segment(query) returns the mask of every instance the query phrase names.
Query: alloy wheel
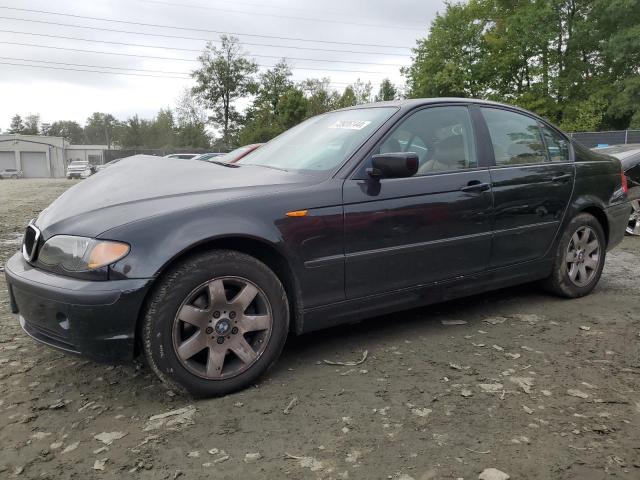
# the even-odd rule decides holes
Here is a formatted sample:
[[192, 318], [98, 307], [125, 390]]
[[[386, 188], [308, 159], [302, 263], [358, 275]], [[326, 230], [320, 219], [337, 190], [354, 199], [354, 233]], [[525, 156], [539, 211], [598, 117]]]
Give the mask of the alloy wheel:
[[635, 200], [631, 202], [632, 207], [632, 211], [626, 231], [627, 234], [636, 236], [640, 236], [640, 200]]
[[211, 280], [193, 290], [184, 301], [178, 310], [173, 325], [173, 347], [179, 361], [190, 372], [202, 378], [210, 380], [221, 380], [239, 375], [252, 366], [264, 352], [271, 334], [273, 323], [272, 309], [265, 292], [248, 279], [240, 277], [219, 277]]
[[567, 264], [567, 271], [570, 279], [577, 287], [583, 287], [589, 284], [597, 274], [600, 258], [600, 243], [594, 230], [588, 226], [581, 226], [573, 235], [569, 243], [565, 259]]

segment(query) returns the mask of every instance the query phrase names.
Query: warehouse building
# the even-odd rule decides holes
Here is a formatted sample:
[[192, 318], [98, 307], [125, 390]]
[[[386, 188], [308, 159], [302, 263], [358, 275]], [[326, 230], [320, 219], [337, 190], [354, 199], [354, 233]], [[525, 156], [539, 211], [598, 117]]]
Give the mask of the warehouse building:
[[13, 168], [23, 171], [25, 177], [31, 178], [44, 177], [64, 177], [67, 165], [73, 160], [85, 160], [97, 165], [104, 163], [104, 150], [108, 149], [106, 145], [70, 145], [63, 137], [58, 137], [35, 135], [0, 135], [0, 169]]

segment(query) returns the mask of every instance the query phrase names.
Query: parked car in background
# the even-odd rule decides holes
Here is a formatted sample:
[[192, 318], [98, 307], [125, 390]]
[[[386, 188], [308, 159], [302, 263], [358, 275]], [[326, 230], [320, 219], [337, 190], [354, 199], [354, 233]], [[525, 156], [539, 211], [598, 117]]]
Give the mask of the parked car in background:
[[640, 144], [628, 144], [595, 149], [596, 151], [616, 157], [621, 161], [626, 176], [628, 188], [628, 194], [631, 201], [632, 209], [628, 226], [626, 230], [627, 234], [635, 236], [640, 236]]
[[193, 156], [193, 160], [205, 161], [219, 157], [223, 156], [226, 154], [222, 152], [209, 152], [211, 153], [206, 153], [200, 154], [194, 157]]
[[224, 162], [231, 163], [235, 163], [246, 157], [248, 155], [255, 150], [265, 144], [262, 143], [256, 143], [240, 147], [228, 153], [223, 156], [215, 159]]
[[195, 153], [175, 153], [177, 154], [173, 154], [165, 155], [164, 158], [187, 159], [192, 159], [197, 156], [199, 155]]
[[96, 172], [96, 167], [87, 161], [79, 160], [75, 160], [70, 163], [67, 168], [66, 172], [66, 176], [68, 179], [79, 178], [86, 178], [90, 176]]
[[107, 164], [98, 165], [96, 168], [96, 172], [99, 172], [109, 167], [114, 165], [122, 160], [123, 159], [119, 158], [106, 163]]
[[486, 101], [441, 98], [397, 101], [358, 106], [313, 117], [267, 143], [243, 163], [183, 162], [178, 175], [173, 160], [144, 156], [116, 165], [65, 192], [28, 225], [21, 250], [4, 264], [11, 308], [28, 334], [43, 343], [108, 362], [130, 358], [143, 351], [152, 370], [168, 385], [201, 396], [223, 395], [251, 385], [277, 360], [291, 331], [300, 334], [369, 317], [537, 280], [549, 291], [566, 299], [588, 295], [599, 282], [607, 252], [623, 240], [630, 208], [620, 160], [587, 149], [538, 116], [521, 109]]
[[0, 179], [16, 179], [23, 178], [24, 176], [23, 172], [24, 171], [11, 168], [8, 168], [1, 171], [0, 172]]

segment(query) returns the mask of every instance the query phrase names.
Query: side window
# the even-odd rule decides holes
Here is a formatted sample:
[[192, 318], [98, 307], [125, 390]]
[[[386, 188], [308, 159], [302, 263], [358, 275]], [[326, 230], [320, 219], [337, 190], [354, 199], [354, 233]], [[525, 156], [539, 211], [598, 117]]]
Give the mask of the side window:
[[403, 121], [381, 145], [377, 153], [414, 152], [419, 156], [419, 167], [417, 175], [425, 175], [431, 172], [457, 170], [477, 167], [477, 163], [473, 131], [467, 106], [451, 106], [449, 107], [433, 107], [420, 110]]
[[527, 116], [513, 112], [492, 108], [480, 108], [488, 127], [493, 147], [496, 166], [503, 166], [541, 163], [546, 162], [546, 153], [537, 121]]
[[545, 140], [549, 158], [553, 162], [566, 162], [570, 161], [569, 145], [567, 140], [558, 133], [545, 125], [541, 126]]

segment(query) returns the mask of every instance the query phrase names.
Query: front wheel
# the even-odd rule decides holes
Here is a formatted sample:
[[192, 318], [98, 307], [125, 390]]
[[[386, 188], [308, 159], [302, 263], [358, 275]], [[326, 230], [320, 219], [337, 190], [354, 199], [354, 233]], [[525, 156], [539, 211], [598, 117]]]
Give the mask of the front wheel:
[[632, 207], [632, 211], [626, 231], [628, 235], [636, 236], [640, 236], [640, 200], [633, 200], [631, 203]]
[[150, 365], [160, 379], [171, 386], [198, 396], [219, 396], [247, 387], [257, 380], [279, 357], [287, 337], [289, 322], [288, 300], [280, 280], [267, 266], [253, 257], [234, 251], [218, 250], [192, 257], [175, 267], [163, 277], [153, 293], [143, 321], [143, 348]]
[[550, 277], [544, 281], [544, 285], [549, 291], [558, 295], [569, 298], [575, 298], [587, 295], [595, 288], [601, 276], [606, 256], [606, 238], [602, 226], [595, 217], [587, 213], [581, 213], [570, 222], [562, 236], [557, 248], [553, 271]]

